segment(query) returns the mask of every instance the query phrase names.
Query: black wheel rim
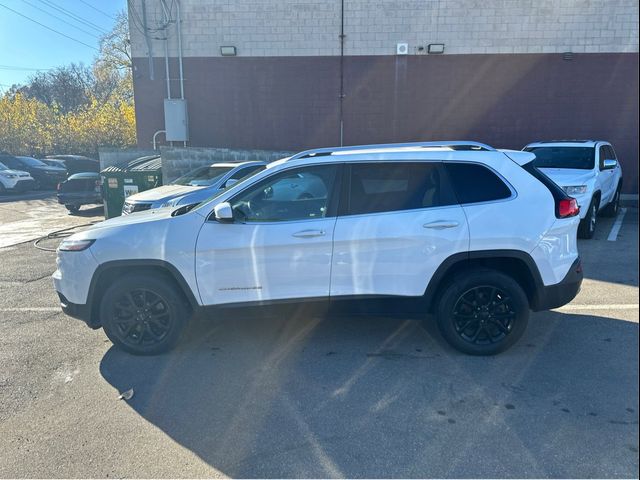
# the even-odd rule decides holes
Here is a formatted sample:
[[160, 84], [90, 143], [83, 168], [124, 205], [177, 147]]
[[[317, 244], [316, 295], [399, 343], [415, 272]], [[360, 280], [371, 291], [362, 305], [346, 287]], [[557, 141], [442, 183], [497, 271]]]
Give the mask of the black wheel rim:
[[456, 333], [465, 341], [475, 345], [490, 345], [500, 342], [512, 332], [516, 317], [511, 299], [506, 292], [496, 286], [476, 286], [460, 295], [454, 306], [453, 313], [453, 320]]
[[154, 345], [163, 341], [170, 332], [172, 324], [172, 313], [168, 303], [157, 293], [147, 289], [140, 288], [121, 295], [114, 303], [112, 309], [112, 323], [114, 332], [122, 342], [133, 347], [141, 347]]

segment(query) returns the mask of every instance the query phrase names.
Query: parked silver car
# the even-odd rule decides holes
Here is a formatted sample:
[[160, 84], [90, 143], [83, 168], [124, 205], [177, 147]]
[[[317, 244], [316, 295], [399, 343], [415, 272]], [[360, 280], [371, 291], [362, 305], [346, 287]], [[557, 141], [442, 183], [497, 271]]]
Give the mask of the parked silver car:
[[249, 161], [237, 163], [216, 163], [200, 167], [175, 180], [169, 184], [129, 196], [124, 203], [122, 211], [123, 215], [146, 210], [163, 207], [186, 205], [198, 203], [210, 197], [220, 190], [237, 182], [266, 168], [266, 162], [258, 161]]

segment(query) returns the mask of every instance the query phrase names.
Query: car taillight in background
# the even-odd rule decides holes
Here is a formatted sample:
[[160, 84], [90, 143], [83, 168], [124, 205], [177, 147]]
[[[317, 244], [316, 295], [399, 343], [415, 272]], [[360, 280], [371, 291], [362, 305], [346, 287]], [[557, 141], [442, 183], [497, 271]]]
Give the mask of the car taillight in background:
[[60, 192], [61, 188], [62, 183], [58, 183], [56, 188], [58, 192], [59, 190]]
[[575, 198], [568, 198], [566, 199], [561, 199], [558, 204], [558, 214], [560, 218], [566, 218], [575, 216], [579, 214], [580, 209]]

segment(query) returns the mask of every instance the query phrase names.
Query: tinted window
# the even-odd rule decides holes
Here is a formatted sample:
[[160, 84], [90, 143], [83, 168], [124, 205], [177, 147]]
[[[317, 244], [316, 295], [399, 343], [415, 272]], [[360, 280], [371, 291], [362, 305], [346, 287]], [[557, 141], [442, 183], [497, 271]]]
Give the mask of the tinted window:
[[263, 180], [241, 193], [230, 202], [236, 219], [242, 222], [269, 222], [324, 218], [328, 215], [330, 198], [332, 193], [338, 167], [334, 165], [322, 165], [297, 168], [276, 174]]
[[538, 168], [557, 168], [580, 169], [593, 169], [594, 165], [594, 157], [595, 149], [591, 147], [529, 147], [524, 150], [532, 152], [537, 156], [534, 162], [534, 166]]
[[18, 169], [22, 166], [20, 162], [17, 159], [9, 157], [2, 158], [2, 162], [11, 169]]
[[195, 186], [206, 186], [211, 185], [222, 178], [226, 174], [234, 167], [226, 167], [204, 166], [192, 171], [177, 179], [173, 182], [174, 184], [188, 186], [186, 185]]
[[34, 167], [39, 167], [46, 166], [46, 164], [39, 160], [34, 158], [28, 157], [19, 157], [19, 160], [26, 165]]
[[457, 202], [449, 185], [443, 177], [440, 163], [397, 163], [383, 163], [355, 164], [351, 165], [351, 175], [349, 189], [349, 204], [346, 210], [346, 214], [361, 214], [418, 209], [446, 205], [456, 204]]
[[446, 163], [446, 169], [459, 201], [461, 204], [500, 200], [511, 196], [511, 192], [507, 185], [494, 173], [489, 169], [483, 166], [477, 164], [463, 163]]
[[264, 167], [266, 166], [253, 166], [255, 167], [251, 167], [243, 168], [234, 173], [230, 178], [231, 179], [238, 180], [246, 178], [266, 168]]

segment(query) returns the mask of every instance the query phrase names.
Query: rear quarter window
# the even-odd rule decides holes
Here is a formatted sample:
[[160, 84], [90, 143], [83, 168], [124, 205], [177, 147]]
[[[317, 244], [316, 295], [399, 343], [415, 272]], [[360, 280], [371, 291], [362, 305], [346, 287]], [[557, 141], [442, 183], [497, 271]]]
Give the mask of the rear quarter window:
[[493, 201], [509, 198], [512, 193], [510, 189], [501, 178], [488, 168], [478, 164], [458, 163], [445, 163], [446, 170], [459, 202], [463, 204]]

